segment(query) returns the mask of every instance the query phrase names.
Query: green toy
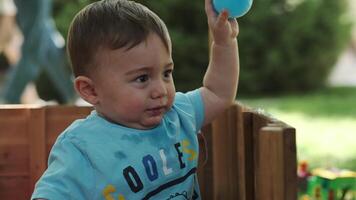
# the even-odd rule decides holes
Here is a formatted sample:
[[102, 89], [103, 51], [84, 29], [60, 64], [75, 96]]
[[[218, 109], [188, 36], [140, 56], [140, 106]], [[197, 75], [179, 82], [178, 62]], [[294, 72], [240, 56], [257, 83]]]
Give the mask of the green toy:
[[330, 170], [318, 168], [312, 171], [312, 176], [309, 177], [307, 183], [307, 189], [306, 194], [299, 194], [299, 200], [356, 200], [356, 172], [345, 170]]

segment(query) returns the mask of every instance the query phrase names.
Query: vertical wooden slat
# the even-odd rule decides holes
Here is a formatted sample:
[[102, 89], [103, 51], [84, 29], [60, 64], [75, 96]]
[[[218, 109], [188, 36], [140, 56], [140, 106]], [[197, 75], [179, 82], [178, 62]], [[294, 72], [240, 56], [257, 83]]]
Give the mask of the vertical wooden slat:
[[46, 151], [46, 146], [45, 123], [45, 108], [33, 108], [29, 110], [28, 129], [29, 142], [30, 168], [30, 191], [33, 191], [34, 186], [37, 181], [40, 177], [46, 168], [46, 162], [47, 158]]
[[227, 162], [226, 155], [227, 149], [226, 149], [228, 141], [226, 136], [227, 132], [226, 125], [227, 127], [227, 113], [223, 113], [223, 114], [219, 116], [216, 120], [212, 122], [212, 135], [213, 141], [212, 139], [213, 150], [212, 154], [213, 160], [213, 174], [214, 186], [213, 184], [214, 199], [229, 199], [228, 189], [229, 185], [226, 181], [228, 174], [226, 174], [227, 170]]
[[268, 118], [261, 114], [253, 112], [252, 115], [252, 127], [253, 147], [254, 172], [255, 174], [254, 180], [255, 194], [255, 199], [259, 199], [264, 197], [260, 197], [258, 191], [259, 184], [257, 184], [257, 180], [259, 175], [257, 173], [260, 169], [263, 163], [260, 163], [260, 160], [258, 159], [260, 156], [259, 142], [260, 138], [259, 136], [261, 128], [265, 127], [268, 123], [269, 123]]
[[295, 129], [282, 124], [274, 124], [270, 126], [262, 128], [258, 136], [259, 156], [258, 168], [256, 179], [257, 186], [256, 199], [259, 200], [296, 200], [297, 196], [296, 155]]
[[249, 112], [243, 112], [243, 126], [244, 144], [243, 149], [244, 147], [245, 155], [245, 177], [246, 197], [248, 200], [252, 200], [255, 199], [255, 175], [254, 168], [255, 170], [254, 163], [254, 155], [253, 134], [253, 113]]
[[283, 132], [282, 128], [278, 127], [265, 127], [261, 129], [258, 135], [258, 146], [257, 144], [259, 150], [257, 167], [256, 186], [256, 200], [285, 200], [284, 189], [284, 179], [283, 175], [284, 173], [283, 136]]
[[[201, 185], [203, 199], [224, 199], [237, 199], [241, 200], [250, 199], [247, 195], [246, 182], [252, 179], [246, 172], [246, 162], [247, 158], [246, 155], [245, 142], [244, 123], [242, 111], [242, 107], [236, 104], [229, 108], [226, 112], [217, 118], [210, 126], [204, 127], [203, 132], [207, 141], [209, 154], [208, 163], [198, 174]], [[209, 181], [207, 183], [207, 177], [211, 177]], [[206, 192], [210, 192], [210, 195], [206, 195]], [[205, 174], [201, 175], [203, 171]], [[210, 171], [206, 169], [212, 169]], [[203, 183], [202, 180], [206, 180]]]
[[29, 167], [28, 142], [27, 127], [26, 127], [28, 118], [27, 114], [28, 112], [28, 108], [24, 106], [8, 106], [0, 105], [0, 199], [30, 199], [29, 180]]
[[[241, 191], [240, 190], [240, 184], [243, 179], [241, 180], [239, 175], [240, 173], [241, 168], [239, 167], [238, 146], [238, 122], [239, 118], [238, 113], [238, 108], [236, 105], [232, 105], [227, 111], [227, 127], [226, 125], [227, 130], [226, 135], [229, 142], [226, 146], [227, 148], [226, 156], [227, 162], [227, 173], [228, 177], [227, 180], [229, 184], [229, 191], [228, 189], [230, 199], [241, 199], [240, 196]], [[221, 133], [219, 134], [223, 134], [225, 133]]]
[[236, 104], [234, 106], [236, 110], [235, 115], [236, 113], [236, 121], [232, 124], [235, 124], [236, 128], [236, 146], [234, 147], [236, 151], [237, 159], [237, 165], [235, 170], [238, 170], [238, 186], [239, 192], [238, 194], [239, 200], [246, 200], [247, 198], [246, 193], [247, 195], [246, 186], [246, 180], [250, 178], [246, 175], [246, 156], [245, 145], [246, 145], [245, 141], [244, 126], [243, 113], [243, 109], [240, 105]]
[[239, 171], [238, 156], [237, 125], [237, 106], [232, 106], [225, 113], [218, 117], [212, 124], [213, 131], [212, 135], [213, 141], [213, 166], [214, 188], [214, 199], [239, 199]]
[[294, 128], [290, 127], [287, 127], [283, 129], [283, 149], [284, 155], [283, 159], [284, 161], [284, 174], [283, 174], [285, 186], [285, 199], [292, 200], [296, 200], [297, 198], [297, 161], [296, 140], [296, 132]]

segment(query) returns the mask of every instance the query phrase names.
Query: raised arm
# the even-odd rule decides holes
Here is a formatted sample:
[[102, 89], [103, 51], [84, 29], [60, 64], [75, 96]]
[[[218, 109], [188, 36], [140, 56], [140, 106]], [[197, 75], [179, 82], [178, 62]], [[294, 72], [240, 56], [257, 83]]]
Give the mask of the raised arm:
[[239, 72], [239, 62], [237, 41], [237, 37], [239, 30], [236, 19], [228, 19], [228, 12], [224, 11], [218, 16], [214, 11], [210, 0], [205, 0], [205, 7], [210, 33], [212, 37], [212, 42], [210, 48], [210, 58], [209, 65], [204, 77], [202, 92], [202, 95], [205, 106], [205, 117], [204, 124], [210, 123], [215, 117], [226, 109], [234, 102], [236, 95]]

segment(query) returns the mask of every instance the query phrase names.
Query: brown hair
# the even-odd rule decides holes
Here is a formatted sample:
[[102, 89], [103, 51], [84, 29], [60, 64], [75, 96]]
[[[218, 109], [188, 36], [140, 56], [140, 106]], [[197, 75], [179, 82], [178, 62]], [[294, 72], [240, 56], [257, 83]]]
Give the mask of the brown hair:
[[125, 0], [104, 0], [90, 4], [80, 11], [74, 18], [70, 26], [67, 39], [67, 50], [72, 65], [72, 69], [75, 77], [82, 75], [88, 75], [91, 70], [95, 68], [95, 58], [97, 50], [104, 48], [114, 49], [127, 48], [127, 50], [146, 40], [150, 33], [154, 33], [158, 35], [164, 43], [165, 47], [169, 50], [169, 40], [168, 31], [163, 21], [154, 13], [146, 7], [136, 2]]

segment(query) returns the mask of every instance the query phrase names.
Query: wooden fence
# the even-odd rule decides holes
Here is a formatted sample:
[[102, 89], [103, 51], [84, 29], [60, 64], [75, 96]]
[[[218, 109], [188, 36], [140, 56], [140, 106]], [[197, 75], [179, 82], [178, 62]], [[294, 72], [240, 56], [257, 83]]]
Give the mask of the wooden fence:
[[[295, 129], [283, 123], [247, 109], [239, 105], [235, 104], [213, 122], [202, 130], [205, 140], [201, 140], [200, 164], [198, 172], [203, 200], [295, 200], [297, 191]], [[48, 107], [14, 106], [0, 106], [0, 200], [28, 200], [33, 190], [34, 185], [45, 169], [49, 152], [58, 134], [74, 120], [85, 117], [90, 111], [90, 107], [76, 107], [56, 106]], [[203, 163], [206, 157], [208, 162]]]
[[235, 104], [212, 123], [203, 129], [204, 136], [207, 144], [206, 150], [208, 155], [207, 164], [199, 169], [198, 173], [200, 181], [203, 199], [226, 200], [297, 200], [296, 152], [295, 129], [284, 123], [276, 119], [270, 118], [263, 114], [247, 109], [240, 105]]

